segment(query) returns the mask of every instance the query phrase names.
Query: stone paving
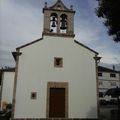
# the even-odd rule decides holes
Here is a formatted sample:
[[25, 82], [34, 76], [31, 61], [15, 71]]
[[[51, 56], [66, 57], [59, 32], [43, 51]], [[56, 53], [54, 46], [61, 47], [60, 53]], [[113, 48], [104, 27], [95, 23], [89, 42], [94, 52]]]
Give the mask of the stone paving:
[[105, 106], [101, 106], [100, 109], [100, 119], [103, 120], [120, 120], [120, 111], [118, 111], [118, 109], [116, 105], [103, 105]]

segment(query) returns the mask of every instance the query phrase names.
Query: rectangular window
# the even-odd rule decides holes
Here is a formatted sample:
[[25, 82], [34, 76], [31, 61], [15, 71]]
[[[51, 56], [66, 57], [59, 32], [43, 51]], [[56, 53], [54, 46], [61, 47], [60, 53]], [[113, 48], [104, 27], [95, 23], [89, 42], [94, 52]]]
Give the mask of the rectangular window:
[[116, 76], [116, 74], [112, 73], [111, 72], [110, 77], [115, 78]]
[[32, 100], [37, 99], [37, 92], [31, 92], [31, 98]]
[[116, 82], [111, 82], [111, 86], [116, 86]]
[[99, 92], [99, 97], [104, 97], [104, 96], [103, 92]]
[[103, 82], [101, 81], [99, 81], [99, 85], [103, 85]]
[[102, 73], [100, 72], [99, 71], [98, 76], [102, 76]]
[[63, 67], [63, 58], [57, 57], [55, 57], [54, 60], [54, 67]]

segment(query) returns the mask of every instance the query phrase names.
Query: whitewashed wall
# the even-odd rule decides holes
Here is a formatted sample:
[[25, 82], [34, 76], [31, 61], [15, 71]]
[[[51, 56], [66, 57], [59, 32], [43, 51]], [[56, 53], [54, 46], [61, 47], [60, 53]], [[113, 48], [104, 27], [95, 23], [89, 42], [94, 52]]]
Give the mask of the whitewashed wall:
[[110, 77], [110, 73], [112, 72], [102, 72], [102, 76], [99, 76], [99, 79], [108, 80], [112, 81], [115, 80], [119, 81], [120, 80], [119, 76], [120, 78], [119, 73], [115, 73], [116, 75], [116, 77]]
[[[22, 54], [19, 58], [18, 72], [17, 83], [16, 99], [15, 110], [14, 118], [46, 118], [46, 112], [47, 90], [47, 82], [68, 82], [69, 84], [69, 118], [96, 118], [97, 116], [97, 106], [96, 85], [96, 69], [95, 62], [94, 58], [95, 54], [87, 49], [75, 43], [73, 39], [71, 38], [52, 37], [48, 37], [46, 36], [43, 40], [26, 47], [21, 49]], [[63, 57], [63, 68], [55, 68], [54, 65], [54, 57]], [[37, 99], [35, 100], [31, 100], [30, 97], [31, 92], [37, 92]]]
[[99, 88], [103, 88], [107, 90], [107, 89], [114, 88], [118, 86], [119, 87], [120, 86], [120, 82], [119, 81], [115, 81], [103, 80], [99, 80], [99, 82], [102, 82], [102, 85], [99, 85]]
[[102, 72], [102, 76], [100, 76], [98, 77], [99, 81], [99, 83], [103, 83], [101, 84], [99, 84], [99, 91], [101, 92], [105, 92], [107, 89], [114, 88], [117, 86], [120, 87], [120, 78], [119, 73], [113, 73], [116, 74], [116, 77], [110, 77], [110, 73], [112, 72]]
[[8, 103], [12, 103], [13, 93], [14, 82], [14, 78], [15, 72], [4, 72], [3, 75], [2, 79], [3, 79], [2, 93], [1, 99], [2, 101], [6, 101]]

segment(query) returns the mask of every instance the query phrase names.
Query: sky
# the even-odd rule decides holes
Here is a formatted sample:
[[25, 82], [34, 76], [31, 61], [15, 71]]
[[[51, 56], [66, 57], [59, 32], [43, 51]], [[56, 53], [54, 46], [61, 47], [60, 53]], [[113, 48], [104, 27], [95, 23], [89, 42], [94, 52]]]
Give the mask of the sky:
[[[43, 15], [42, 10], [44, 6], [44, 3], [47, 2], [49, 6], [53, 5], [57, 0], [0, 0], [0, 67], [7, 66], [11, 67], [15, 66], [15, 62], [11, 53], [11, 52], [16, 50], [16, 48], [20, 46], [40, 38], [42, 37], [43, 25]], [[68, 7], [70, 7], [70, 5], [73, 5], [73, 9], [76, 11], [74, 23], [75, 34], [75, 38], [74, 39], [80, 42], [94, 50], [97, 51], [102, 58], [101, 61], [101, 65], [109, 66], [110, 67], [115, 64], [117, 70], [120, 70], [120, 43], [116, 43], [113, 41], [111, 36], [108, 36], [107, 32], [107, 28], [103, 25], [103, 19], [98, 18], [95, 13], [95, 9], [97, 6], [97, 1], [95, 0], [62, 0], [64, 4]]]

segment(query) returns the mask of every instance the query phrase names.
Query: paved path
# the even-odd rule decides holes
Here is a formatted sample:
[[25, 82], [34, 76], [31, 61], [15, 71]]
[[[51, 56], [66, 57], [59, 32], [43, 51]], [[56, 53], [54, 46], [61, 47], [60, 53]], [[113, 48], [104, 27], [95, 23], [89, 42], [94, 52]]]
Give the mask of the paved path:
[[[117, 105], [103, 105], [105, 106], [101, 106], [100, 109], [100, 117], [104, 120], [120, 120], [120, 118], [116, 117], [118, 118], [112, 117], [111, 110], [117, 110]], [[120, 117], [120, 116], [119, 115], [119, 117]]]

